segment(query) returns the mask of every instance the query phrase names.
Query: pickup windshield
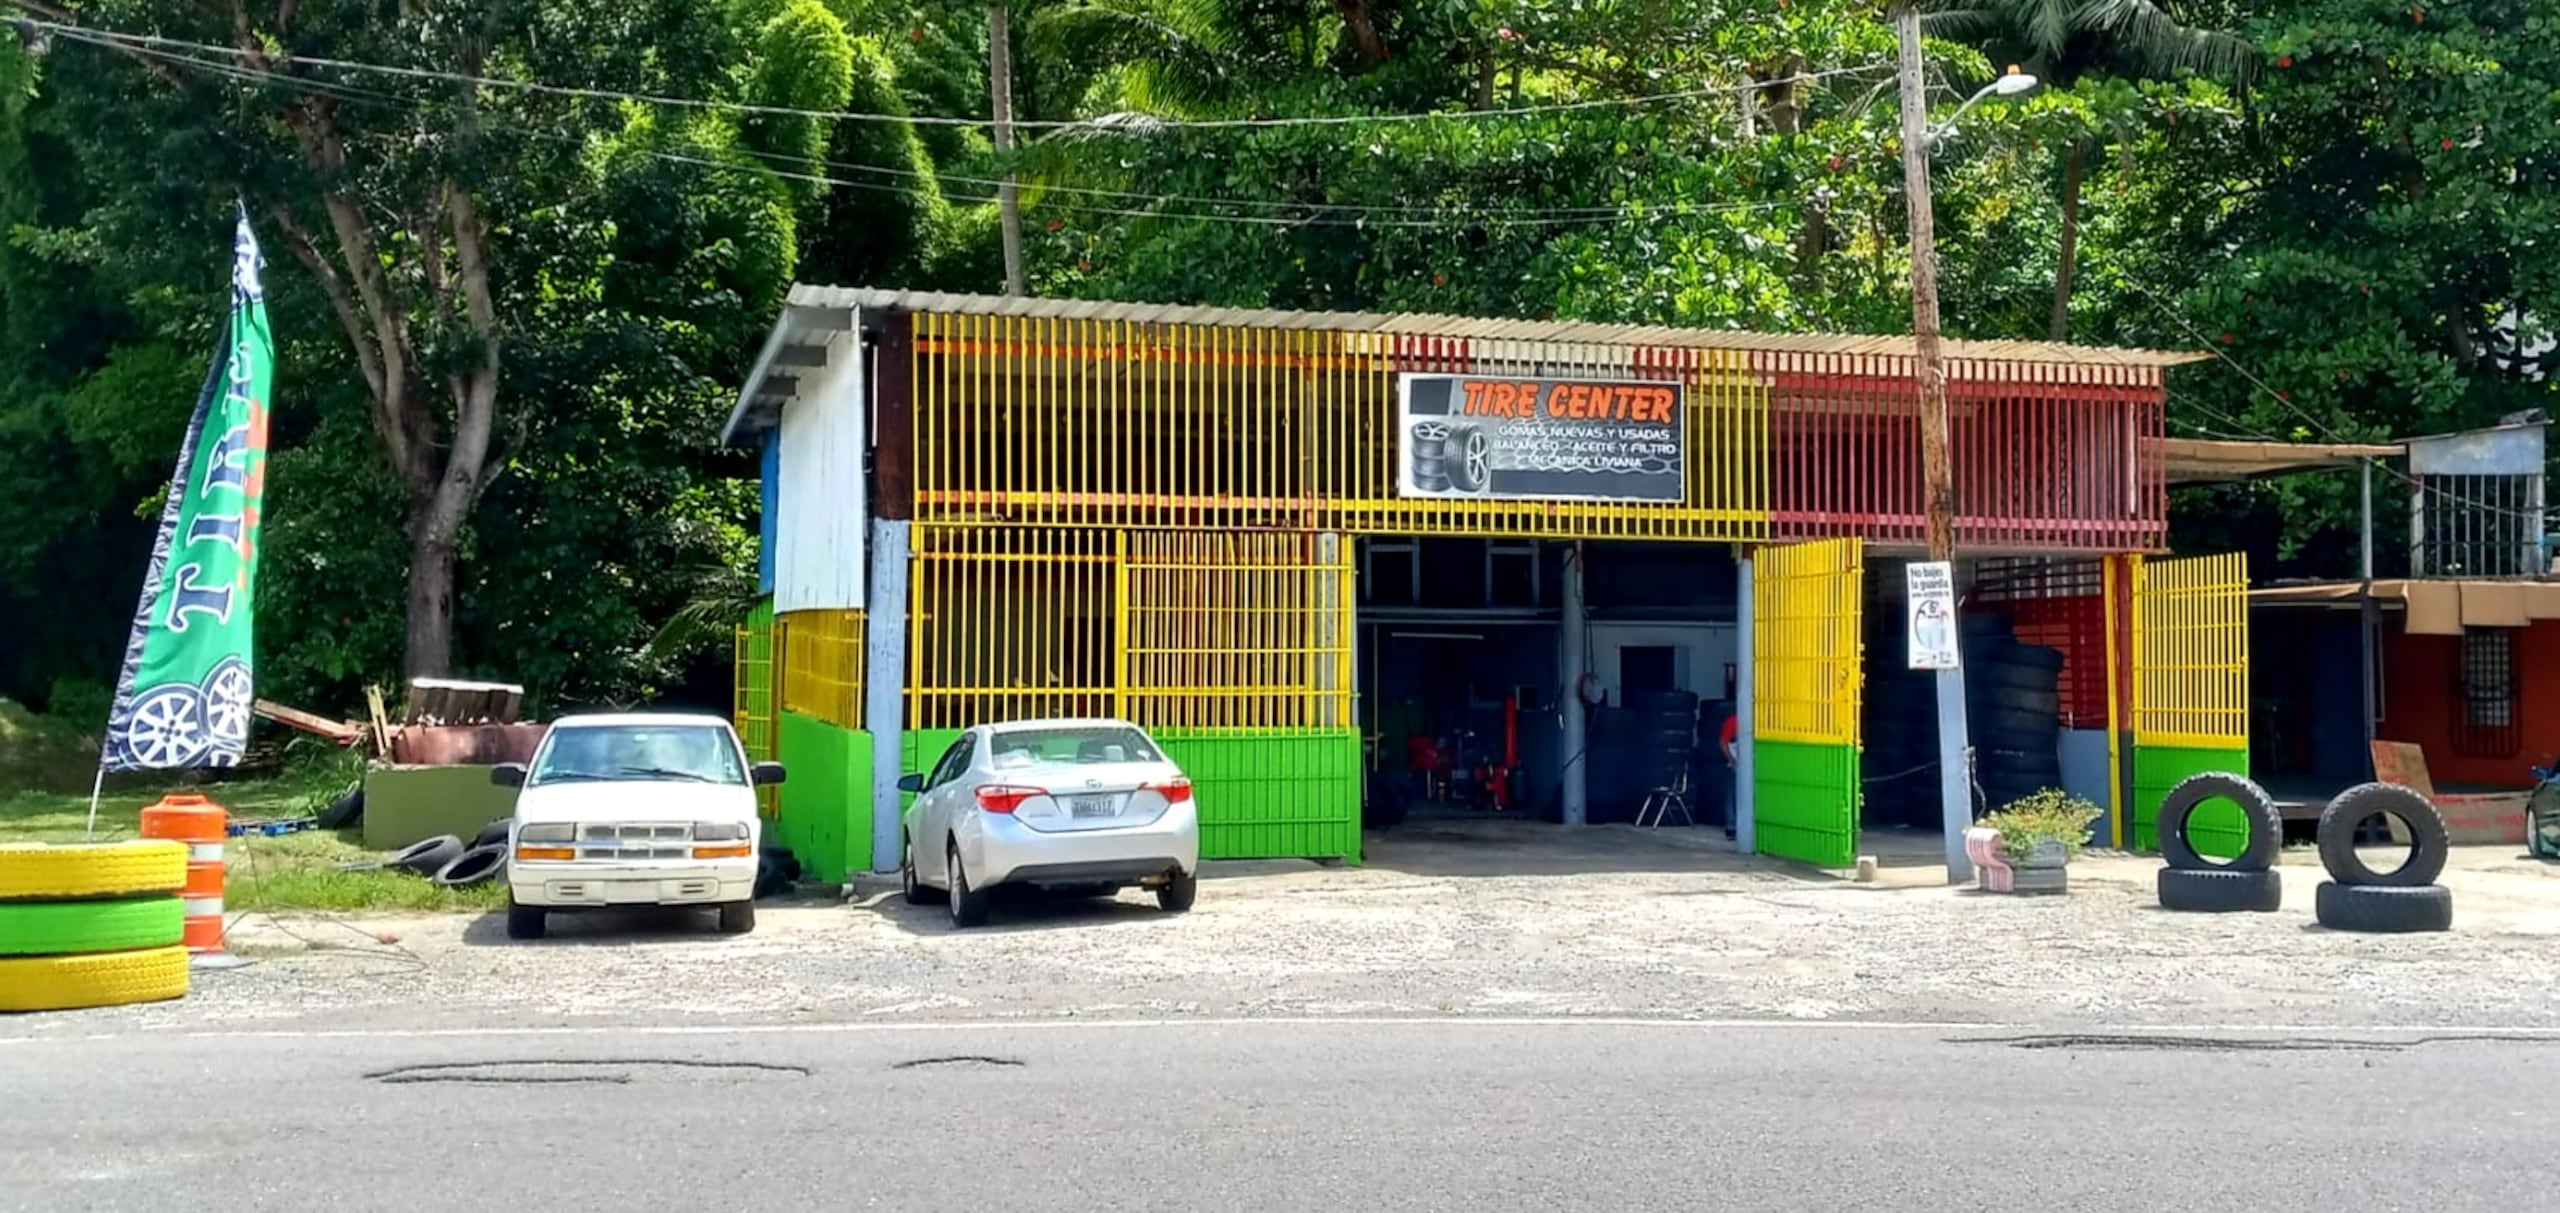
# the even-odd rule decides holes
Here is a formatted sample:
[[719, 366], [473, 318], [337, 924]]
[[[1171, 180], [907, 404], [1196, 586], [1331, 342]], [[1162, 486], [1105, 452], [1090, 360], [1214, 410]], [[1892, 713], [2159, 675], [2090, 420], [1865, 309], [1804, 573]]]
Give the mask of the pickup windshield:
[[715, 726], [633, 724], [555, 727], [527, 774], [526, 786], [592, 781], [656, 781], [741, 785], [747, 783], [742, 761], [728, 731]]

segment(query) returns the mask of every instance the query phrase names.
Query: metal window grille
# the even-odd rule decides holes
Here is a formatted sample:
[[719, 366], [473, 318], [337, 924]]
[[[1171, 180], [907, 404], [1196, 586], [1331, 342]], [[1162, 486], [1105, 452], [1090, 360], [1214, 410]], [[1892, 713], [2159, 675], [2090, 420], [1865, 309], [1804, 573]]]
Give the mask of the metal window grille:
[[2520, 676], [2513, 628], [2469, 627], [2462, 634], [2460, 656], [2453, 689], [2458, 708], [2452, 740], [2456, 752], [2469, 757], [2504, 758], [2516, 756], [2522, 745], [2521, 711], [2518, 693]]
[[2103, 563], [2097, 560], [2038, 558], [1992, 558], [1978, 564], [1969, 609], [1997, 610], [2011, 615], [2014, 633], [2021, 643], [2057, 649], [2065, 656], [2059, 684], [2066, 728], [2105, 728], [2108, 710], [2106, 614]]
[[2248, 591], [2245, 555], [2233, 554], [2139, 562], [2135, 570], [2134, 730], [2138, 744], [2211, 749], [2245, 748], [2248, 736]]
[[783, 709], [819, 719], [845, 729], [864, 729], [865, 618], [862, 612], [850, 610], [810, 610], [784, 613], [777, 620], [783, 670], [781, 700]]

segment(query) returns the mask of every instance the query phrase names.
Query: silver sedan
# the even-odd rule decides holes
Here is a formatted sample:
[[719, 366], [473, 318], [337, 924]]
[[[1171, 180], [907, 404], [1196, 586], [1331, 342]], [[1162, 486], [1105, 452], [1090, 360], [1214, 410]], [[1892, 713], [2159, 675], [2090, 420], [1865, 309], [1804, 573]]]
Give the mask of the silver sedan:
[[910, 904], [946, 903], [956, 926], [977, 926], [989, 917], [991, 890], [1005, 884], [1083, 888], [1106, 893], [1134, 885], [1151, 889], [1165, 911], [1190, 910], [1196, 897], [1199, 827], [1191, 782], [1142, 728], [1124, 721], [1104, 719], [1017, 721], [964, 731], [928, 772], [903, 775], [898, 786], [914, 797], [904, 816], [903, 885]]

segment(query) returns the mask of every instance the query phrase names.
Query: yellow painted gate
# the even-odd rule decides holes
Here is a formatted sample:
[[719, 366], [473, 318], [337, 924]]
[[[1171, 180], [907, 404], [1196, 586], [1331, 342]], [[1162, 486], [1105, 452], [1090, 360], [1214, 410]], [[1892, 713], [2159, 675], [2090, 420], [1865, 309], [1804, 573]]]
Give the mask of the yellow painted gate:
[[1860, 717], [1864, 584], [1862, 540], [1842, 538], [1759, 549], [1753, 565], [1753, 781], [1756, 842], [1762, 852], [1834, 868], [1854, 865], [1861, 802]]
[[[2132, 606], [2132, 759], [2130, 771], [2132, 846], [2156, 850], [2158, 814], [2168, 790], [2191, 775], [2209, 771], [2249, 773], [2248, 581], [2245, 554], [2231, 554], [2150, 561], [2134, 558]], [[2246, 843], [2246, 821], [2235, 806], [2211, 803], [2190, 820], [2190, 838], [2203, 854], [2236, 856]]]

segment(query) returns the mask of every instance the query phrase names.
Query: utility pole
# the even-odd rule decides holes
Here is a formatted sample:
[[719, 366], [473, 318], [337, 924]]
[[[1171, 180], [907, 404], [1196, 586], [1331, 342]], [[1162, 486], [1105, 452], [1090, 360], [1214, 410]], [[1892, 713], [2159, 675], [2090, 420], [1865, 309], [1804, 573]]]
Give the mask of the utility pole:
[[[1009, 157], [1015, 147], [1008, 0], [994, 0], [987, 9], [993, 144], [999, 155]], [[1002, 173], [998, 187], [1006, 295], [1026, 294], [1020, 204], [1014, 168], [1008, 160]]]
[[[1950, 452], [1951, 440], [1939, 315], [1925, 82], [1918, 8], [1913, 0], [1899, 0], [1894, 15], [1899, 44], [1898, 69], [1902, 155], [1907, 199], [1926, 543], [1929, 560], [1949, 564], [1949, 583], [1958, 585], [1954, 573], [1956, 502]], [[1963, 672], [1960, 667], [1936, 671], [1944, 853], [1950, 884], [1972, 877], [1962, 835], [1973, 823], [1968, 735]]]

